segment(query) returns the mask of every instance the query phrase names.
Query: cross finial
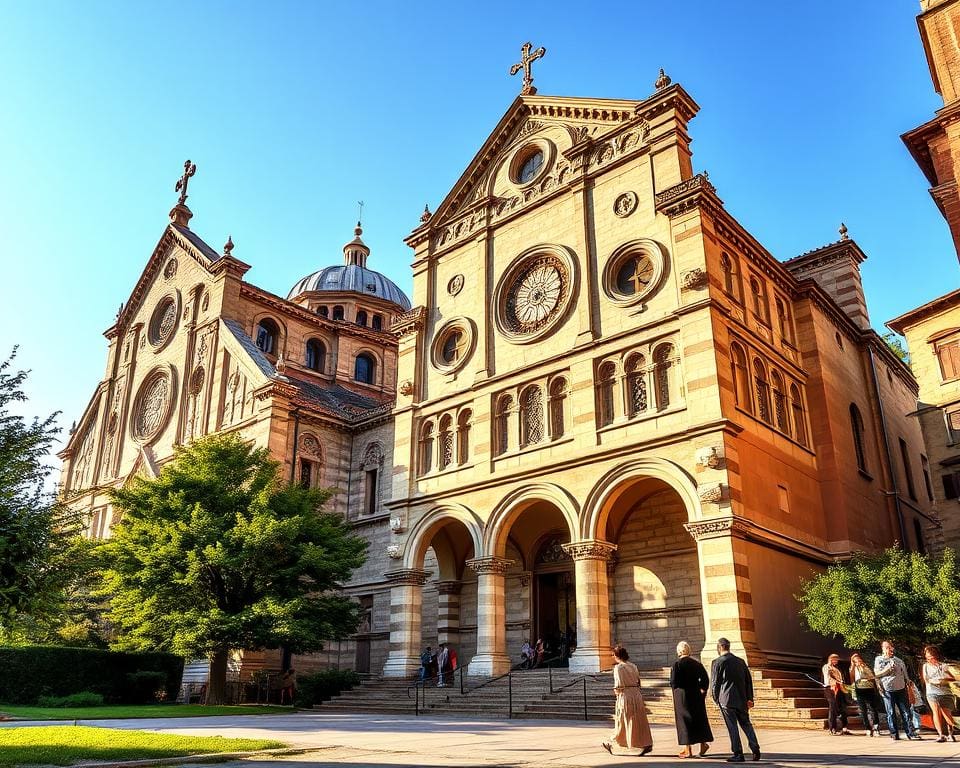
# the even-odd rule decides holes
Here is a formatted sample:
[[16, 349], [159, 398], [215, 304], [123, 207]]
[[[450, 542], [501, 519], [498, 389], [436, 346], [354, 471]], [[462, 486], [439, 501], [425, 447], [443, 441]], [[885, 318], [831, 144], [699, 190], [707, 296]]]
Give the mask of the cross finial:
[[358, 213], [358, 222], [357, 226], [360, 227], [362, 226], [362, 213], [363, 211], [364, 203], [361, 199], [358, 203], [359, 212]]
[[196, 165], [188, 159], [184, 164], [184, 172], [180, 179], [176, 182], [175, 191], [180, 192], [180, 196], [178, 201], [178, 205], [185, 205], [188, 194], [188, 184], [189, 180], [196, 172]]
[[541, 46], [531, 53], [532, 45], [529, 41], [523, 44], [522, 49], [521, 61], [513, 65], [510, 70], [511, 77], [522, 69], [524, 73], [521, 95], [532, 95], [537, 93], [536, 89], [533, 85], [533, 79], [531, 69], [532, 62], [544, 56], [546, 52], [545, 48]]

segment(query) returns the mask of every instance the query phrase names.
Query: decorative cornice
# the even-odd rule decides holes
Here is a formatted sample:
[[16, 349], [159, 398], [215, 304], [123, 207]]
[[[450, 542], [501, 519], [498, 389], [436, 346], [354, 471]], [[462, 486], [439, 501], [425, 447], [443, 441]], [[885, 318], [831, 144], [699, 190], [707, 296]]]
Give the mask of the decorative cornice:
[[397, 586], [405, 585], [410, 586], [422, 586], [428, 581], [430, 574], [429, 572], [419, 569], [408, 568], [384, 573], [385, 580], [392, 585]]
[[488, 557], [476, 558], [465, 561], [466, 565], [478, 574], [489, 574], [504, 575], [515, 562], [514, 560], [492, 556]]
[[399, 338], [418, 332], [422, 329], [426, 319], [426, 308], [422, 306], [418, 306], [397, 317], [391, 328], [392, 333]]
[[672, 217], [678, 216], [696, 209], [703, 208], [712, 215], [723, 208], [723, 203], [717, 195], [715, 187], [709, 182], [707, 174], [700, 173], [661, 192], [655, 194], [655, 206], [657, 211]]
[[732, 516], [731, 517], [715, 518], [685, 523], [684, 527], [693, 538], [697, 541], [731, 536], [744, 539], [749, 529], [749, 522], [743, 519]]
[[751, 541], [804, 559], [817, 564], [828, 565], [836, 563], [840, 556], [814, 544], [794, 538], [786, 534], [764, 527], [749, 519], [737, 516], [727, 516], [705, 519], [684, 524], [685, 528], [696, 541], [724, 538], [734, 538]]
[[618, 548], [616, 544], [596, 539], [568, 543], [562, 545], [563, 550], [569, 554], [574, 561], [585, 560], [596, 560], [606, 562], [611, 558]]

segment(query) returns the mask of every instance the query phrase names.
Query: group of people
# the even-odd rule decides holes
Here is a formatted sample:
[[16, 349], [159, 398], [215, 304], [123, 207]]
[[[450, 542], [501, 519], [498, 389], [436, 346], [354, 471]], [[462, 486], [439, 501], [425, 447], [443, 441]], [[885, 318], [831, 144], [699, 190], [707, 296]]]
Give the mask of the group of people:
[[[824, 690], [829, 710], [828, 722], [832, 734], [849, 734], [847, 718], [848, 692], [853, 696], [859, 709], [862, 723], [871, 736], [879, 736], [881, 723], [881, 698], [891, 739], [899, 740], [901, 729], [910, 740], [920, 740], [918, 722], [914, 707], [921, 703], [920, 694], [910, 677], [906, 664], [895, 653], [894, 645], [889, 641], [884, 641], [872, 667], [867, 664], [860, 653], [851, 654], [848, 684], [839, 666], [840, 656], [832, 653], [822, 669]], [[956, 741], [953, 716], [957, 704], [949, 683], [957, 680], [945, 664], [939, 648], [929, 645], [923, 649], [924, 661], [920, 673], [934, 726], [938, 734], [937, 742]]]
[[[566, 631], [555, 633], [549, 642], [545, 642], [543, 636], [539, 636], [535, 644], [531, 644], [529, 640], [524, 640], [520, 650], [521, 661], [519, 667], [521, 669], [533, 669], [543, 665], [545, 658], [550, 659], [564, 660], [568, 659], [576, 649], [576, 633], [574, 628], [568, 625]], [[554, 656], [548, 656], [552, 652], [559, 654]]]
[[[721, 637], [717, 642], [718, 657], [713, 661], [709, 676], [701, 663], [692, 657], [689, 642], [681, 641], [677, 646], [677, 660], [671, 669], [670, 684], [672, 689], [678, 742], [681, 746], [680, 758], [692, 758], [695, 744], [701, 757], [707, 753], [714, 738], [706, 712], [706, 697], [709, 693], [720, 709], [730, 738], [732, 754], [727, 762], [744, 762], [745, 758], [740, 730], [745, 734], [754, 760], [760, 760], [761, 749], [749, 715], [754, 696], [752, 677], [745, 661], [731, 653], [729, 640]], [[618, 644], [613, 651], [615, 663], [613, 670], [616, 699], [614, 732], [610, 741], [602, 741], [602, 747], [612, 755], [614, 744], [622, 749], [639, 750], [640, 756], [652, 752], [653, 740], [641, 691], [638, 668], [629, 661], [628, 651]]]
[[458, 667], [458, 659], [455, 649], [446, 642], [441, 642], [435, 652], [430, 645], [420, 654], [420, 662], [419, 681], [424, 682], [436, 679], [436, 687], [446, 687], [448, 680], [453, 683], [453, 674]]

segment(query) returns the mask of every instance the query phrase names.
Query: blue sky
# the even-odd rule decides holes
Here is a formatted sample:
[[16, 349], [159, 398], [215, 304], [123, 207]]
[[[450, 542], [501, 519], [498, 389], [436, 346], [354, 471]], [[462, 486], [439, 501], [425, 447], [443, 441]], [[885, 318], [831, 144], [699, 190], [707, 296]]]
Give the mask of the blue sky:
[[571, 3], [296, 2], [86, 3], [0, 1], [0, 259], [5, 277], [0, 313], [0, 352], [20, 343], [20, 364], [33, 369], [27, 413], [63, 412], [63, 426], [78, 418], [104, 370], [106, 343], [101, 335], [132, 288], [165, 225], [185, 158], [199, 166], [189, 188], [194, 230], [217, 249], [232, 233], [237, 257], [253, 265], [248, 280], [282, 296], [302, 275], [342, 259], [341, 246], [351, 238], [359, 199], [365, 200], [365, 239], [373, 251], [370, 264], [410, 291], [410, 253], [401, 240], [416, 225], [425, 201], [435, 208], [519, 91], [519, 78], [507, 75], [525, 40], [548, 47], [534, 74], [540, 94], [644, 99], [661, 66], [697, 100], [702, 110], [691, 124], [695, 170], [707, 170], [727, 208], [777, 257], [784, 259], [836, 239], [841, 220], [869, 257], [861, 269], [874, 326], [957, 286], [957, 262], [945, 223], [928, 195], [926, 182], [898, 135], [931, 118], [941, 102], [932, 88], [916, 26], [917, 1], [815, 0], [795, 4], [730, 1]]

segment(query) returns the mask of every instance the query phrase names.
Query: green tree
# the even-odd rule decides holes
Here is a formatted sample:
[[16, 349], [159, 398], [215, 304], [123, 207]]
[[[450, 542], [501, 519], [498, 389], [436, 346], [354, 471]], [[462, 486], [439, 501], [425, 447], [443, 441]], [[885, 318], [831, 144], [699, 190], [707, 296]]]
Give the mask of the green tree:
[[28, 400], [23, 388], [29, 372], [11, 369], [16, 353], [16, 348], [0, 366], [0, 636], [10, 631], [13, 626], [29, 617], [54, 616], [59, 612], [67, 580], [62, 560], [78, 539], [79, 521], [65, 506], [57, 502], [54, 495], [46, 486], [51, 469], [46, 464], [58, 432], [55, 422], [57, 414], [31, 421], [11, 412], [12, 404]]
[[925, 555], [895, 547], [878, 554], [857, 554], [848, 562], [832, 566], [825, 572], [806, 582], [798, 599], [801, 604], [801, 615], [811, 629], [823, 635], [840, 637], [849, 648], [860, 648], [888, 638], [916, 657], [925, 643], [941, 643], [960, 634], [960, 579], [954, 551], [948, 548], [938, 555]]
[[910, 364], [910, 356], [908, 351], [904, 345], [900, 336], [890, 330], [881, 337], [891, 351], [903, 362], [909, 366]]
[[284, 647], [298, 653], [321, 650], [323, 638], [339, 637], [355, 630], [358, 620], [358, 606], [336, 590], [365, 559], [366, 542], [352, 534], [342, 517], [321, 509], [330, 493], [282, 482], [278, 463], [270, 459], [266, 449], [253, 448], [236, 435], [213, 435], [181, 447], [156, 479], [140, 479], [110, 495], [124, 516], [103, 548], [105, 558], [104, 589], [111, 599], [109, 615], [118, 636], [115, 644], [120, 648], [168, 650], [190, 657], [207, 656], [212, 660], [207, 702], [216, 704], [223, 700], [229, 650]]

